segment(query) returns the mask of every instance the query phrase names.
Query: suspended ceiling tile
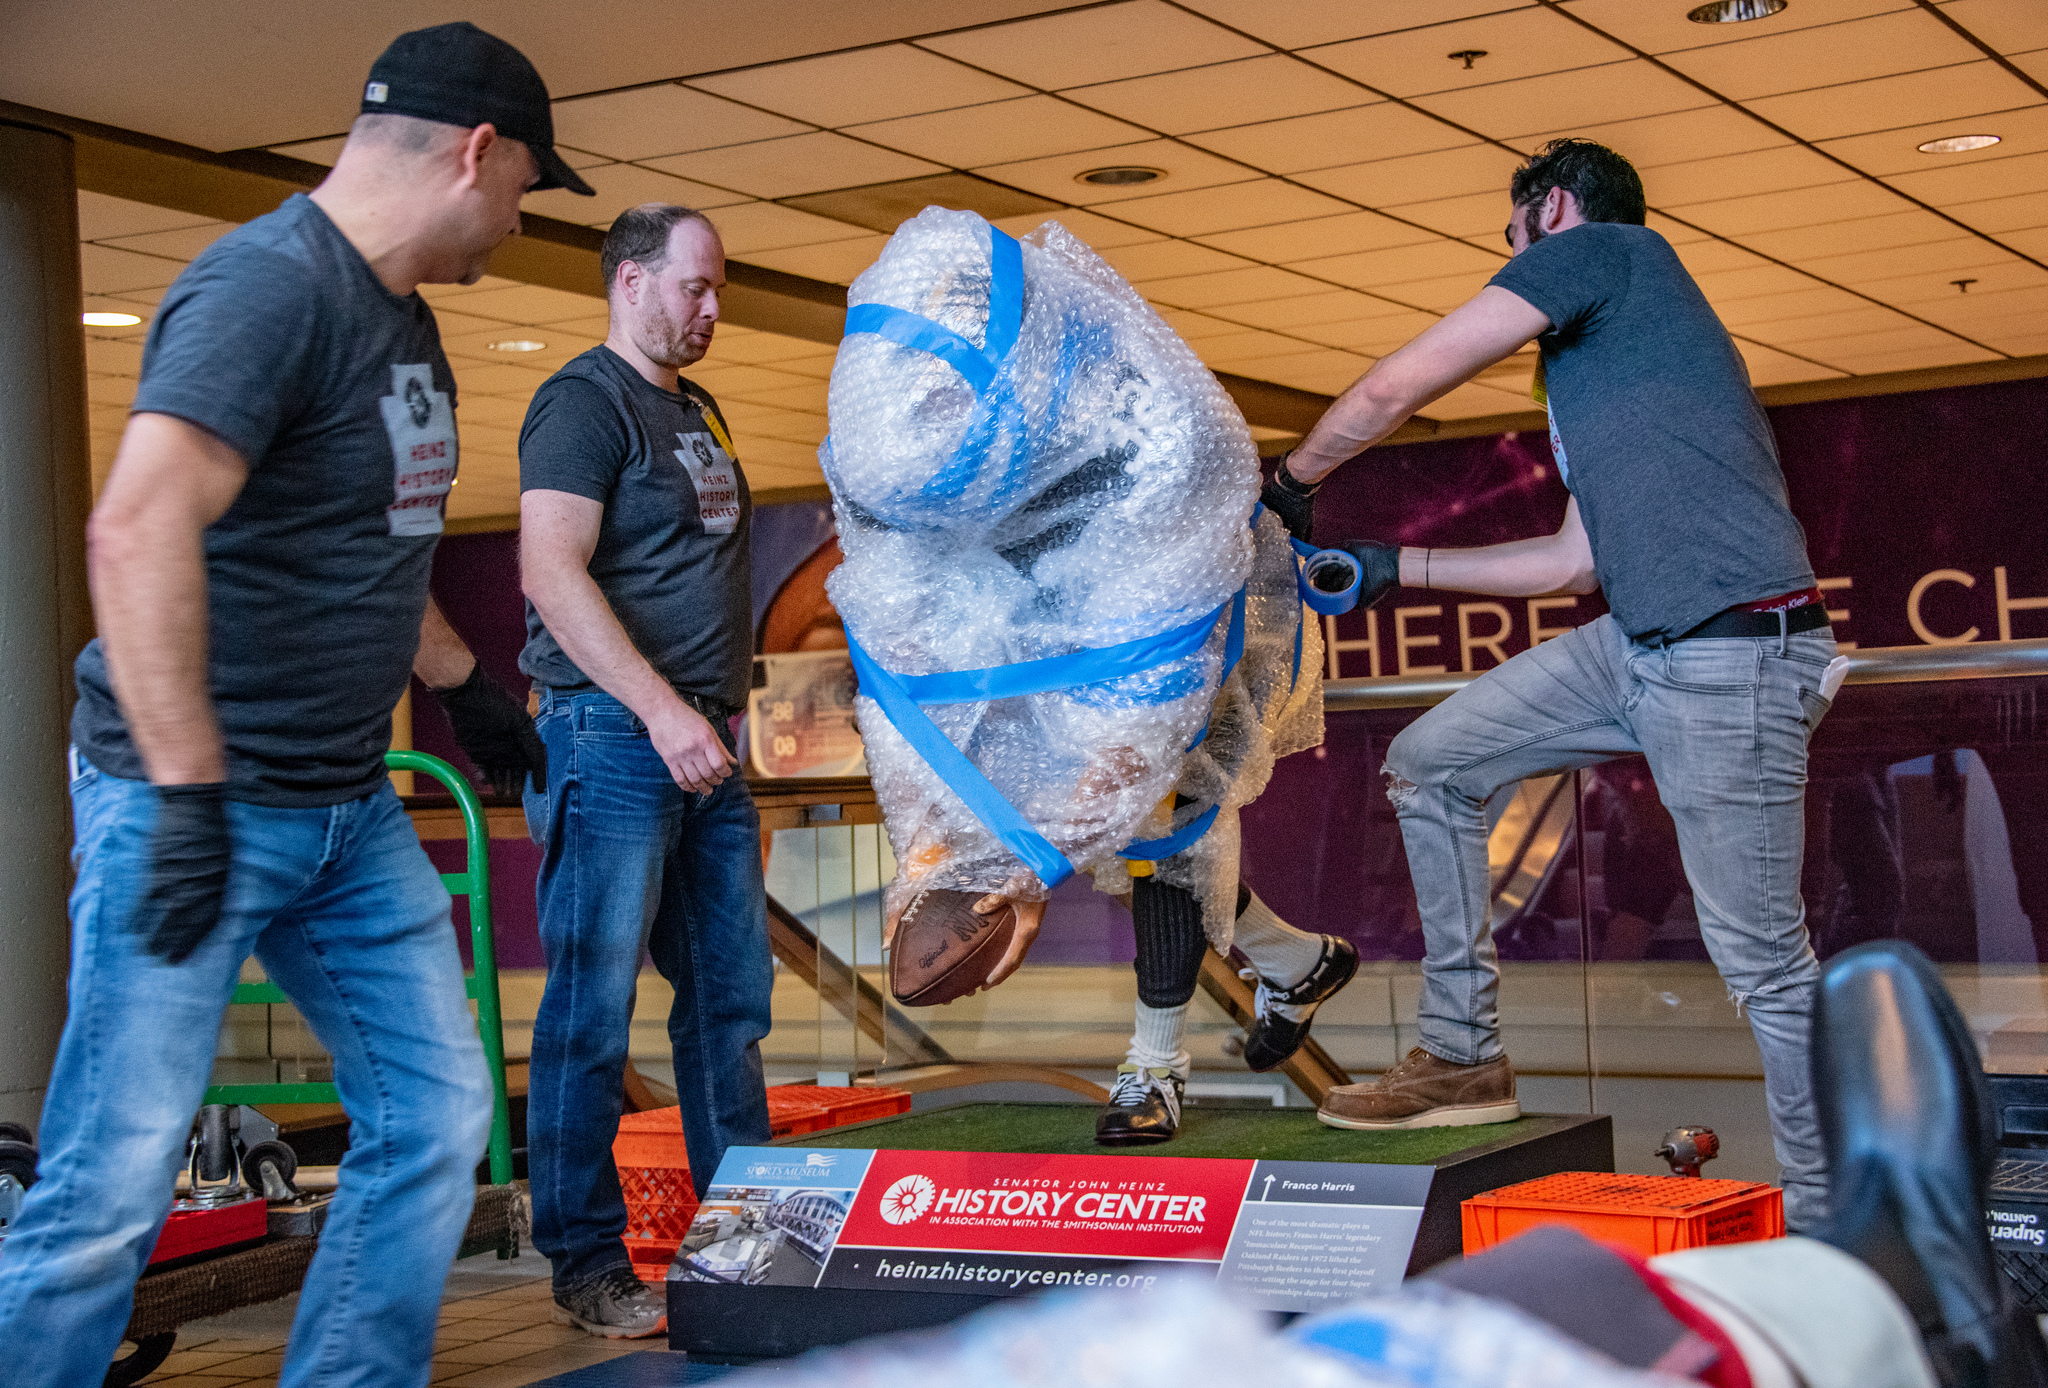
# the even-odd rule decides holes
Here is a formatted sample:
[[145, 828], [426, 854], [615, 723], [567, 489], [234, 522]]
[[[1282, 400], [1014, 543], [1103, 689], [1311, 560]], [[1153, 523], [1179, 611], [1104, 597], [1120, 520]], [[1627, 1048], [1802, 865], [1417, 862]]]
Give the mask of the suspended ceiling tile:
[[2035, 93], [1987, 59], [1947, 67], [1763, 98], [1745, 104], [1759, 115], [1811, 142], [1966, 117], [1974, 114], [2013, 109], [2037, 101]]
[[1937, 206], [1995, 196], [2048, 189], [2048, 153], [2034, 153], [1973, 165], [1943, 165], [1920, 172], [1893, 176], [1886, 181], [1905, 193]]
[[836, 348], [825, 348], [798, 358], [777, 359], [772, 363], [774, 368], [815, 380], [829, 380], [837, 357]]
[[1710, 47], [1665, 55], [1664, 62], [1729, 98], [1739, 101], [1894, 75], [1909, 69], [1927, 69], [1976, 61], [1983, 56], [1977, 49], [1931, 16], [1911, 7], [1855, 20], [1756, 37]]
[[688, 85], [821, 126], [838, 127], [1025, 96], [1026, 88], [907, 44], [892, 44], [691, 79]]
[[1203, 244], [1270, 263], [1278, 263], [1433, 241], [1431, 232], [1374, 212], [1349, 212], [1338, 215], [1287, 222], [1269, 226], [1202, 236]]
[[1504, 138], [1538, 130], [1616, 122], [1701, 107], [1706, 101], [1697, 89], [1639, 59], [1419, 97], [1415, 104], [1463, 126]]
[[[1978, 168], [1988, 177], [1997, 177], [1990, 167], [2017, 156], [2048, 150], [2048, 102], [2018, 109], [1940, 121], [1928, 124], [1823, 142], [1820, 148], [1870, 174], [1885, 176]], [[1917, 146], [1941, 138], [1975, 134], [1999, 135], [2000, 143], [1980, 150], [1943, 154], [1922, 153]]]
[[[1631, 57], [1625, 48], [1543, 8], [1527, 8], [1308, 49], [1303, 56], [1389, 94], [1403, 97], [1451, 91], [1616, 62]], [[1481, 53], [1470, 61], [1452, 54]]]
[[515, 287], [521, 282], [486, 274], [472, 284], [422, 284], [417, 291], [431, 304], [438, 304], [445, 300], [469, 296], [489, 290]]
[[1824, 24], [1832, 24], [1909, 7], [1911, 0], [1797, 0], [1776, 14], [1762, 19], [1733, 23], [1695, 23], [1686, 18], [1694, 3], [1650, 4], [1640, 0], [1567, 0], [1568, 11], [1624, 42], [1656, 55], [1745, 42]]
[[1674, 248], [1713, 239], [1711, 233], [1683, 222], [1677, 218], [1651, 207], [1646, 218], [1646, 225], [1661, 234]]
[[1357, 0], [1291, 0], [1281, 5], [1268, 0], [1189, 0], [1188, 7], [1281, 47], [1296, 49], [1529, 7], [1534, 0], [1401, 0], [1397, 5]]
[[1277, 174], [1345, 165], [1361, 153], [1384, 159], [1469, 145], [1472, 137], [1428, 115], [1391, 102], [1380, 101], [1360, 90], [1360, 105], [1320, 114], [1205, 131], [1185, 137], [1191, 143]]
[[1326, 290], [1311, 294], [1257, 300], [1213, 309], [1215, 316], [1250, 327], [1294, 333], [1298, 329], [1336, 323], [1354, 323], [1362, 319], [1411, 312], [1393, 304], [1352, 290]]
[[468, 411], [458, 410], [458, 436], [464, 453], [479, 451], [517, 457], [518, 427], [496, 427], [482, 422]]
[[139, 383], [136, 377], [105, 375], [89, 375], [87, 381], [87, 397], [94, 404], [126, 407], [131, 405]]
[[2036, 0], [1943, 0], [1942, 10], [1975, 35], [2007, 55], [2048, 47], [2048, 18]]
[[1843, 257], [1869, 252], [1915, 247], [1944, 240], [1954, 235], [1957, 228], [1933, 214], [1915, 209], [1884, 216], [1845, 220], [1829, 224], [1750, 234], [1742, 238], [1745, 245], [1774, 258], [1806, 266], [1816, 266], [1823, 262], [1839, 265]]
[[848, 284], [879, 257], [889, 238], [882, 234], [807, 246], [749, 253], [748, 262], [787, 273], [838, 284]]
[[[1884, 302], [1908, 308], [1924, 316], [1928, 305], [1970, 305], [1995, 298], [2005, 299], [2015, 292], [2031, 292], [2048, 283], [2048, 270], [2018, 257], [1998, 254], [1994, 247], [1970, 257], [1980, 263], [1954, 267], [1941, 266], [1936, 256], [1906, 258], [1913, 268], [1904, 274], [1875, 278], [1858, 278], [1856, 290]], [[1943, 243], [1946, 253], [1958, 257], [1969, 253], [1961, 243]], [[1970, 281], [1966, 287], [1959, 287], [1958, 280]]]
[[1152, 133], [1050, 96], [1032, 95], [1010, 100], [853, 127], [847, 133], [944, 164], [964, 168], [1036, 158], [1127, 143], [1147, 138]]
[[123, 250], [127, 250], [188, 262], [215, 241], [235, 229], [236, 223], [216, 222], [204, 225], [102, 240], [100, 244]]
[[1797, 348], [1804, 343], [1834, 340], [1856, 335], [1923, 329], [1901, 313], [1878, 305], [1865, 304], [1835, 311], [1752, 322], [1743, 327], [1744, 335], [1776, 346]]
[[1825, 358], [1831, 363], [1855, 375], [1873, 375], [1906, 370], [1919, 370], [1977, 362], [1999, 360], [2000, 354], [1996, 351], [1949, 339], [1942, 343], [1891, 351]]
[[1427, 405], [1419, 413], [1419, 417], [1449, 420], [1483, 417], [1527, 411], [1537, 408], [1525, 393], [1512, 392], [1474, 383], [1469, 383], [1455, 389]]
[[798, 133], [808, 129], [805, 125], [705, 93], [666, 83], [649, 87], [553, 102], [555, 135], [562, 143], [620, 160], [635, 160]]
[[461, 427], [466, 429], [474, 425], [484, 425], [516, 433], [522, 427], [528, 404], [499, 397], [480, 394], [462, 394], [457, 411]]
[[687, 372], [689, 379], [712, 393], [723, 404], [728, 397], [736, 401], [753, 401], [764, 394], [804, 386], [811, 378], [765, 366], [728, 362], [720, 357], [715, 344], [712, 352]]
[[1730, 242], [1711, 239], [1699, 239], [1674, 247], [1676, 254], [1689, 273], [1696, 276], [1736, 269], [1754, 268], [1768, 262], [1758, 255]]
[[1292, 335], [1317, 343], [1375, 357], [1382, 356], [1405, 344], [1439, 321], [1439, 315], [1409, 309], [1401, 309], [1392, 313], [1379, 313], [1360, 319], [1325, 324], [1305, 325], [1291, 330]]
[[1854, 287], [1914, 276], [1945, 276], [1948, 280], [1973, 273], [1980, 267], [2010, 263], [2014, 257], [2006, 250], [1976, 237], [1955, 236], [1944, 240], [1822, 257], [1800, 262], [1800, 266], [1825, 279]]
[[184, 268], [184, 262], [86, 243], [80, 246], [82, 286], [87, 294], [115, 294], [144, 289], [168, 286]]
[[1781, 145], [1774, 148], [1652, 167], [1641, 172], [1650, 205], [1675, 210], [1693, 204], [1824, 186], [1855, 180], [1855, 174], [1817, 152], [1795, 145]]
[[[487, 333], [498, 339], [519, 335], [506, 332], [507, 324], [500, 321], [453, 311], [456, 301], [445, 300], [431, 301], [435, 319], [444, 341], [453, 337]], [[596, 334], [580, 329], [573, 329], [585, 336], [598, 336], [608, 329], [601, 326]], [[598, 321], [602, 324], [607, 321], [601, 314]]]
[[[1161, 139], [1039, 159], [982, 166], [972, 172], [1062, 203], [1083, 200], [1113, 216], [1115, 203], [1133, 198], [1242, 181], [1254, 175], [1251, 169], [1173, 140]], [[1160, 168], [1166, 176], [1153, 183], [1116, 187], [1082, 184], [1078, 177], [1091, 169], [1127, 165]]]
[[[528, 369], [555, 371], [576, 356], [597, 345], [601, 339], [564, 331], [557, 324], [529, 331], [509, 331], [503, 325], [483, 331], [451, 335], [443, 328], [442, 339], [444, 350], [452, 357], [459, 357], [485, 364], [513, 364]], [[512, 340], [541, 342], [545, 344], [540, 350], [516, 352], [492, 350], [492, 344]]]
[[80, 191], [77, 195], [80, 240], [97, 241], [211, 224], [209, 219], [192, 214], [88, 191]]
[[[1687, 109], [1619, 121], [1548, 129], [1539, 133], [1517, 136], [1511, 142], [1518, 148], [1532, 151], [1548, 139], [1569, 136], [1594, 140], [1623, 154], [1640, 170], [1788, 145], [1788, 141], [1748, 114], [1727, 105], [1697, 104]], [[1704, 104], [1708, 99], [1701, 94], [1696, 101]]]
[[88, 372], [98, 375], [124, 375], [140, 379], [143, 344], [138, 341], [89, 338], [84, 346]]
[[823, 381], [805, 380], [787, 387], [771, 390], [736, 392], [743, 398], [753, 402], [781, 406], [785, 408], [804, 411], [823, 416], [827, 413], [828, 384]]
[[1114, 215], [1171, 235], [1194, 236], [1339, 214], [1351, 210], [1342, 202], [1311, 190], [1275, 180], [1257, 180], [1119, 202]]
[[[1291, 266], [1305, 273], [1353, 287], [1372, 289], [1459, 274], [1471, 276], [1470, 296], [1507, 261], [1506, 251], [1494, 255], [1459, 241], [1440, 240], [1423, 244], [1303, 261]], [[1388, 297], [1416, 303], [1407, 293], [1390, 293]]]
[[1717, 314], [1727, 328], [1748, 333], [1751, 325], [1774, 323], [1826, 313], [1850, 312], [1877, 307], [1866, 299], [1840, 288], [1808, 282], [1809, 287], [1739, 299], [1717, 308]]
[[1254, 56], [1266, 51], [1262, 45], [1159, 0], [1129, 0], [1123, 3], [1022, 20], [919, 40], [921, 46], [1048, 91]]
[[[1483, 270], [1403, 282], [1399, 284], [1387, 285], [1376, 290], [1383, 297], [1441, 315], [1448, 313], [1468, 300], [1484, 288], [1492, 272]], [[1449, 245], [1460, 245], [1464, 243], [1445, 243]]]
[[346, 142], [346, 136], [338, 136], [269, 147], [271, 152], [330, 167], [336, 163]]
[[1022, 237], [1051, 221], [1056, 222], [1084, 243], [1097, 251], [1160, 240], [1159, 234], [1147, 228], [1136, 227], [1090, 212], [1075, 208], [1068, 208], [1052, 214], [1034, 213], [996, 220], [993, 224], [1012, 235]]
[[1240, 325], [1189, 311], [1157, 307], [1158, 316], [1186, 342], [1195, 343], [1206, 338], [1242, 331]]
[[1854, 218], [1874, 217], [1910, 210], [1912, 205], [1882, 186], [1863, 180], [1848, 178], [1827, 185], [1663, 206], [1669, 214], [1722, 235], [1750, 241], [1756, 234], [1789, 228], [1822, 227]]
[[1068, 90], [1062, 95], [1107, 113], [1163, 133], [1174, 134], [1281, 119], [1355, 106], [1375, 98], [1352, 83], [1285, 55], [1271, 54], [1232, 62]]
[[742, 259], [756, 252], [870, 236], [866, 229], [770, 203], [759, 202], [711, 210], [707, 215], [719, 231], [728, 256]]
[[1420, 225], [1446, 236], [1506, 246], [1505, 231], [1509, 216], [1507, 200], [1500, 191], [1495, 190], [1456, 197], [1401, 205], [1385, 209], [1389, 216]]
[[1282, 335], [1261, 331], [1242, 331], [1203, 339], [1195, 345], [1202, 360], [1212, 366], [1269, 360], [1298, 352], [1318, 350]]
[[1446, 197], [1492, 192], [1499, 196], [1503, 226], [1509, 210], [1508, 190], [1512, 174], [1522, 162], [1513, 152], [1492, 146], [1475, 144], [1428, 154], [1384, 159], [1296, 174], [1299, 182], [1370, 207], [1383, 208]]
[[833, 350], [808, 341], [774, 333], [760, 332], [741, 333], [727, 326], [720, 326], [707, 361], [716, 364], [771, 364], [797, 358], [808, 358], [821, 354], [830, 359], [834, 354]]
[[1711, 303], [1717, 306], [1763, 295], [1782, 294], [1815, 287], [1815, 278], [1786, 266], [1767, 264], [1753, 267], [1697, 276], [1695, 281]]
[[544, 382], [550, 373], [506, 365], [464, 364], [456, 368], [459, 391], [463, 399], [472, 394], [485, 395], [500, 395], [526, 399]]
[[1132, 282], [1245, 268], [1252, 263], [1244, 258], [1182, 240], [1163, 240], [1110, 250], [1103, 253], [1103, 259], [1124, 278]]
[[1915, 316], [1982, 342], [1989, 342], [2017, 331], [2031, 331], [2048, 328], [2048, 285], [1999, 293], [1959, 295], [1952, 294], [1948, 299], [1912, 305]]
[[142, 342], [146, 336], [153, 311], [151, 305], [139, 302], [132, 297], [87, 294], [82, 297], [81, 311], [121, 313], [137, 316], [141, 322], [126, 326], [83, 326], [83, 332], [88, 342], [98, 340]]
[[1845, 372], [1758, 344], [1738, 340], [1736, 344], [1749, 369], [1751, 384], [1756, 387], [1792, 382], [1842, 377]]
[[678, 204], [700, 210], [748, 202], [747, 196], [622, 162], [588, 170], [583, 175], [596, 194], [589, 198], [562, 189], [529, 195], [521, 202], [524, 211], [584, 225], [607, 225], [630, 207], [651, 202]]
[[911, 178], [945, 171], [944, 167], [830, 132], [817, 132], [643, 161], [661, 171], [766, 198], [777, 198]]
[[1242, 269], [1146, 281], [1137, 286], [1148, 300], [1176, 308], [1199, 309], [1306, 294], [1323, 289], [1315, 280], [1271, 266], [1258, 266]]
[[542, 325], [587, 317], [605, 311], [605, 301], [597, 295], [582, 295], [540, 286], [520, 284], [461, 296], [452, 306], [459, 312], [515, 324]]
[[1975, 350], [1969, 344], [1960, 342], [1953, 334], [1927, 324], [1909, 322], [1866, 332], [1812, 338], [1780, 338], [1768, 329], [1747, 334], [1802, 355], [1853, 370], [1860, 369], [1849, 363], [1858, 358], [1867, 358], [1876, 354], [1914, 350], [1928, 350], [1964, 354], [1953, 359], [1964, 359]]

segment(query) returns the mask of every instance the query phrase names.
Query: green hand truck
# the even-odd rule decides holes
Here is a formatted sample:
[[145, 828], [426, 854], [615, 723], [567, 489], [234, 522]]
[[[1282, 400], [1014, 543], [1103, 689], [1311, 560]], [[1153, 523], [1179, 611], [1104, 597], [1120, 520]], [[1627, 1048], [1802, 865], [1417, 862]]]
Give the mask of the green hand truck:
[[[465, 871], [441, 874], [449, 893], [468, 898], [474, 966], [465, 979], [467, 996], [476, 1003], [480, 1035], [492, 1081], [493, 1111], [488, 1148], [490, 1185], [480, 1190], [457, 1257], [495, 1250], [501, 1260], [518, 1256], [518, 1237], [512, 1221], [516, 1195], [505, 1070], [502, 1012], [491, 922], [487, 822], [481, 801], [466, 779], [447, 761], [418, 751], [394, 750], [385, 755], [388, 769], [427, 773], [451, 792], [462, 814], [466, 840]], [[124, 1338], [135, 1348], [109, 1368], [104, 1388], [127, 1388], [158, 1367], [174, 1347], [178, 1325], [297, 1292], [311, 1261], [317, 1237], [271, 1237], [262, 1245], [145, 1275], [137, 1284], [134, 1308]], [[203, 1105], [328, 1104], [340, 1102], [335, 1084], [319, 1082], [211, 1085], [202, 1099]], [[230, 1001], [235, 1004], [288, 1004], [284, 991], [272, 982], [237, 984]]]

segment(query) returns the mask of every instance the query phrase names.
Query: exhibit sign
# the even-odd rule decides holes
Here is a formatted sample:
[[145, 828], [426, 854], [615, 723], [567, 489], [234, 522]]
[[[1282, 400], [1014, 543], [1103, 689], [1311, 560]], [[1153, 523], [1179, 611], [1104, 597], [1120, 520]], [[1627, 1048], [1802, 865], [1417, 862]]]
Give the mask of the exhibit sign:
[[1067, 1287], [1143, 1287], [1178, 1271], [1212, 1275], [1230, 1292], [1265, 1310], [1307, 1311], [1401, 1285], [1435, 1171], [1427, 1166], [1158, 1157], [737, 1147], [727, 1150], [669, 1275], [672, 1281], [1003, 1296]]

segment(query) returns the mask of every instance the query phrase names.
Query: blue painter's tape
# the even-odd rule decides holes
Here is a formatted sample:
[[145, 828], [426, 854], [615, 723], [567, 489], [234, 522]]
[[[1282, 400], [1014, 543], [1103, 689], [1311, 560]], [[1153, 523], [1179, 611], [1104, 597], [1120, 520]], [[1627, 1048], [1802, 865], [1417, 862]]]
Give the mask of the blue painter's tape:
[[1135, 840], [1117, 855], [1126, 860], [1154, 862], [1169, 858], [1193, 845], [1211, 828], [1220, 811], [1220, 805], [1212, 805], [1209, 809], [1179, 830], [1163, 838], [1151, 840]]
[[951, 365], [979, 395], [994, 382], [997, 367], [966, 339], [929, 319], [886, 304], [859, 304], [847, 310], [844, 334], [874, 333], [909, 349], [924, 351]]

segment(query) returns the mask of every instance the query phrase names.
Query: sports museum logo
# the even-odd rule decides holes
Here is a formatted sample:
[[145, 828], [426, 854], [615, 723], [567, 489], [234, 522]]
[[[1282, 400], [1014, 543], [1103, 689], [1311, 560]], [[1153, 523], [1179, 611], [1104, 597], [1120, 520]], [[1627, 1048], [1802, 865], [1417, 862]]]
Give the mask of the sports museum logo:
[[931, 1216], [993, 1217], [1062, 1219], [1117, 1227], [1162, 1226], [1201, 1228], [1205, 1222], [1207, 1197], [1152, 1192], [1072, 1191], [968, 1188], [940, 1190], [930, 1176], [913, 1172], [897, 1179], [882, 1192], [877, 1208], [882, 1220], [892, 1225], [904, 1225]]
[[840, 1158], [833, 1154], [814, 1152], [807, 1154], [801, 1163], [794, 1161], [750, 1161], [743, 1168], [745, 1178], [757, 1181], [788, 1181], [815, 1182], [820, 1176], [829, 1174]]

